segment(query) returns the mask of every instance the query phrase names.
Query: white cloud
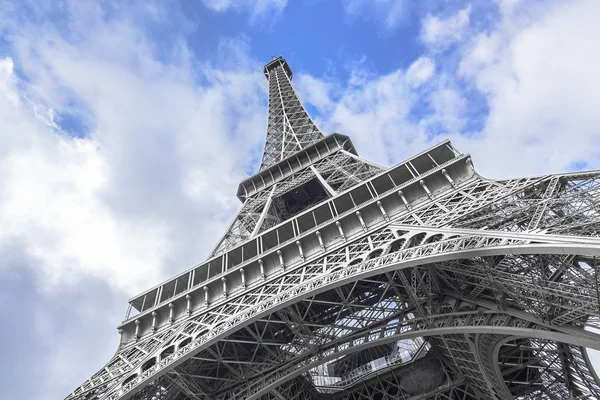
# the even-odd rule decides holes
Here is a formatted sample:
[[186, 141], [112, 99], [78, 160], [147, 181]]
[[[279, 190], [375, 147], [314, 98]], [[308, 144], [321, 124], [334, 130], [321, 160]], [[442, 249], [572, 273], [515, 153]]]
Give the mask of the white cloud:
[[213, 10], [213, 11], [222, 12], [232, 9], [240, 11], [241, 10], [248, 10], [253, 18], [268, 14], [277, 14], [281, 13], [287, 4], [287, 0], [202, 0], [205, 6]]
[[[319, 124], [325, 132], [338, 132], [349, 135], [357, 147], [361, 156], [385, 164], [398, 161], [413, 149], [417, 152], [425, 146], [426, 140], [425, 135], [419, 134], [422, 129], [419, 125], [409, 121], [412, 108], [418, 99], [417, 92], [432, 76], [434, 67], [430, 59], [420, 58], [405, 70], [398, 70], [383, 76], [371, 77], [363, 80], [358, 84], [339, 85], [330, 91], [329, 103], [315, 104], [320, 112]], [[313, 82], [312, 87], [319, 86]]]
[[[38, 383], [30, 395], [8, 397], [41, 399], [61, 398], [103, 364], [115, 350], [91, 343], [106, 343], [108, 337], [116, 338], [115, 327], [126, 308], [126, 298], [203, 260], [240, 205], [235, 196], [237, 185], [252, 168], [265, 133], [266, 86], [261, 64], [249, 59], [245, 42], [225, 40], [208, 62], [193, 59], [181, 41], [172, 42], [181, 49], [168, 55], [160, 54], [145, 34], [129, 22], [127, 17], [105, 20], [100, 9], [84, 9], [85, 16], [73, 15], [72, 21], [88, 21], [83, 27], [75, 23], [60, 31], [49, 24], [32, 25], [16, 16], [0, 15], [4, 25], [11, 33], [11, 58], [0, 59], [0, 221], [0, 250], [3, 276], [26, 281], [33, 286], [24, 298], [37, 297], [32, 317], [43, 320], [43, 327], [30, 333], [35, 344], [28, 344], [28, 352], [35, 347]], [[85, 128], [83, 137], [75, 137], [67, 124], [61, 127], [61, 117], [65, 112], [80, 117]], [[49, 370], [62, 371], [49, 379]], [[101, 313], [103, 318], [90, 318]]]
[[461, 137], [455, 138], [458, 143], [487, 161], [483, 166], [491, 175], [530, 174], [565, 171], [577, 162], [585, 162], [590, 167], [599, 167], [597, 145], [600, 141], [600, 115], [596, 112], [600, 106], [600, 77], [597, 72], [600, 68], [600, 57], [595, 39], [600, 33], [597, 21], [600, 16], [600, 11], [594, 0], [552, 4], [535, 21], [527, 20], [515, 26], [520, 9], [512, 7], [493, 32], [480, 34], [471, 43], [466, 43], [461, 68], [463, 77], [473, 82], [487, 98], [490, 110], [484, 128], [479, 136], [467, 140]]
[[451, 79], [447, 79], [447, 76], [442, 75], [436, 83], [436, 87], [430, 94], [429, 100], [432, 108], [432, 115], [428, 117], [427, 123], [431, 126], [437, 124], [441, 129], [444, 134], [455, 134], [458, 132], [462, 132], [467, 123], [466, 118], [466, 114], [467, 102], [462, 93], [460, 88], [455, 86], [451, 83]]
[[[26, 242], [26, 248], [39, 263], [39, 271], [55, 282], [76, 281], [87, 274], [108, 281], [114, 288], [138, 290], [173, 272], [199, 261], [212, 244], [206, 241], [198, 248], [190, 238], [206, 236], [211, 241], [218, 240], [209, 229], [211, 223], [224, 224], [223, 218], [239, 206], [232, 194], [249, 160], [247, 152], [237, 158], [235, 152], [250, 148], [262, 137], [262, 100], [264, 79], [259, 73], [221, 72], [206, 64], [202, 72], [213, 82], [212, 86], [195, 88], [184, 71], [174, 71], [150, 58], [141, 58], [142, 71], [132, 71], [115, 60], [100, 59], [91, 42], [84, 53], [55, 36], [40, 44], [25, 37], [19, 39], [20, 45], [28, 50], [21, 58], [25, 70], [38, 77], [38, 90], [51, 98], [56, 90], [69, 90], [91, 111], [94, 129], [87, 138], [79, 139], [47, 129], [48, 118], [33, 120], [25, 102], [2, 107], [0, 127], [5, 155], [2, 160], [2, 176], [8, 186], [0, 203], [3, 225], [2, 238], [18, 238]], [[207, 216], [204, 226], [189, 226], [181, 232], [186, 215]], [[240, 143], [230, 148], [226, 132]], [[96, 32], [106, 40], [111, 40], [111, 32]], [[232, 111], [240, 118], [231, 122], [226, 117]], [[36, 115], [49, 115], [36, 105]], [[59, 82], [61, 87], [45, 85], [45, 82]], [[122, 45], [126, 45], [127, 37], [118, 36]], [[179, 252], [188, 253], [182, 258], [172, 257]], [[140, 56], [131, 44], [132, 57]], [[178, 261], [167, 269], [166, 261]], [[18, 96], [16, 86], [9, 96]], [[27, 59], [32, 52], [40, 57]], [[191, 250], [200, 252], [191, 257]], [[215, 221], [210, 215], [221, 216]], [[160, 78], [152, 79], [159, 72]]]
[[425, 18], [422, 23], [421, 37], [425, 44], [433, 48], [442, 48], [463, 38], [465, 31], [469, 24], [471, 10], [471, 6], [469, 5], [459, 11], [454, 15], [446, 18], [442, 18], [430, 15]]
[[499, 4], [501, 19], [472, 36], [464, 35], [471, 8], [466, 7], [452, 17], [446, 19], [429, 15], [424, 20], [424, 30], [432, 45], [457, 41], [450, 56], [434, 52], [428, 57], [421, 57], [405, 70], [400, 69], [384, 76], [362, 75], [361, 65], [349, 76], [364, 76], [358, 85], [338, 83], [304, 76], [300, 81], [307, 89], [300, 88], [300, 93], [320, 111], [319, 123], [326, 132], [337, 131], [350, 135], [363, 155], [381, 163], [397, 162], [449, 136], [461, 151], [472, 153], [477, 168], [485, 175], [500, 178], [565, 171], [583, 163], [588, 168], [599, 168], [600, 116], [596, 111], [600, 106], [600, 58], [594, 38], [600, 35], [600, 27], [596, 22], [600, 17], [600, 11], [593, 0], [567, 3], [551, 2], [524, 12], [525, 3]]
[[18, 103], [18, 95], [14, 91], [14, 64], [12, 59], [9, 56], [8, 58], [0, 59], [0, 95], [2, 95], [4, 100], [14, 104]]
[[45, 121], [34, 118], [24, 102], [7, 104], [4, 97], [0, 99], [0, 140], [6, 152], [0, 160], [0, 171], [5, 189], [0, 196], [0, 220], [3, 228], [0, 234], [0, 242], [15, 240], [23, 242], [29, 256], [36, 261], [36, 271], [45, 282], [44, 287], [51, 288], [61, 284], [77, 282], [83, 274], [107, 280], [116, 288], [127, 289], [149, 283], [159, 278], [163, 255], [169, 245], [165, 232], [159, 225], [140, 221], [136, 223], [121, 221], [102, 200], [102, 192], [108, 189], [108, 168], [106, 156], [94, 140], [69, 138], [49, 130]]
[[351, 20], [367, 16], [376, 20], [384, 30], [391, 30], [397, 27], [407, 20], [409, 13], [409, 2], [405, 0], [344, 0], [344, 11], [347, 17]]
[[408, 69], [406, 73], [406, 78], [410, 85], [417, 87], [421, 85], [432, 77], [435, 71], [435, 63], [431, 58], [422, 56], [412, 63]]
[[334, 89], [335, 91], [333, 82], [326, 81], [315, 78], [310, 75], [301, 73], [294, 75], [294, 86], [304, 104], [311, 104], [323, 111], [328, 110], [333, 104], [330, 95]]

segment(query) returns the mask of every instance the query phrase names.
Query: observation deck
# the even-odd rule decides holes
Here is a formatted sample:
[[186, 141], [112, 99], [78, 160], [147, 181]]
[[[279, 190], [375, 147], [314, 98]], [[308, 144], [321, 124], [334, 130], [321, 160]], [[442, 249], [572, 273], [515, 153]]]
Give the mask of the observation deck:
[[272, 61], [265, 65], [264, 70], [264, 74], [267, 79], [269, 79], [269, 72], [280, 66], [282, 66], [288, 77], [291, 81], [293, 74], [286, 60], [281, 56], [278, 57], [273, 59]]

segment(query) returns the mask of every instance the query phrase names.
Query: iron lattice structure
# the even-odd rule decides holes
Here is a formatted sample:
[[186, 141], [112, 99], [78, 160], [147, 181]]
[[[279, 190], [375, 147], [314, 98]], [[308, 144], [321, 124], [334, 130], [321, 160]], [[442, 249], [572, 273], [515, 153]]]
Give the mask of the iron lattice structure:
[[119, 327], [121, 341], [115, 356], [100, 370], [68, 396], [67, 400], [296, 399], [535, 399], [600, 398], [600, 383], [589, 361], [586, 348], [600, 349], [600, 336], [589, 329], [600, 328], [598, 269], [595, 258], [600, 252], [600, 170], [504, 180], [489, 180], [477, 174], [468, 155], [459, 153], [447, 140], [393, 167], [385, 168], [358, 157], [350, 139], [342, 134], [322, 135], [303, 107], [291, 85], [292, 72], [284, 59], [278, 57], [264, 67], [269, 84], [269, 115], [266, 145], [259, 172], [241, 183], [237, 192], [243, 206], [207, 261], [131, 299], [126, 319]]

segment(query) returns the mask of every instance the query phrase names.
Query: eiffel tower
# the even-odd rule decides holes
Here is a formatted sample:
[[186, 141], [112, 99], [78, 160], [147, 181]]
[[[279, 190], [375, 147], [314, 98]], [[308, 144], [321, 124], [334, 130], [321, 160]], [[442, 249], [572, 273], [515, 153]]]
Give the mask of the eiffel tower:
[[496, 181], [479, 176], [469, 156], [460, 152], [446, 140], [392, 167], [383, 167], [359, 157], [349, 137], [336, 133], [324, 136], [309, 116], [291, 85], [292, 70], [281, 56], [263, 67], [269, 86], [268, 129], [259, 172], [240, 183], [237, 194], [243, 206], [206, 261], [130, 299], [127, 317], [118, 327], [121, 339], [115, 356], [66, 398], [70, 400], [339, 399], [600, 399], [600, 383], [585, 349], [600, 349], [600, 319], [597, 257], [600, 253], [600, 171], [566, 173]]

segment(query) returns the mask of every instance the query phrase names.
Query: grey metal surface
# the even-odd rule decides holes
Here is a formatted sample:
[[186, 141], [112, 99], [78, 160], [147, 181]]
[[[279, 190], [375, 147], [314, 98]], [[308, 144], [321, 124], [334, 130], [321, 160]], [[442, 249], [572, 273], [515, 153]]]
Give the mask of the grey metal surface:
[[600, 336], [588, 329], [600, 327], [598, 272], [596, 257], [600, 255], [600, 170], [496, 181], [478, 176], [468, 155], [461, 154], [447, 140], [393, 167], [385, 168], [358, 157], [349, 138], [338, 133], [324, 137], [311, 120], [291, 87], [291, 68], [279, 57], [265, 66], [265, 75], [269, 81], [269, 120], [265, 150], [259, 172], [241, 183], [238, 194], [244, 205], [208, 260], [130, 299], [127, 317], [119, 326], [121, 341], [114, 358], [66, 398], [70, 400], [112, 399], [422, 399], [600, 398], [600, 385], [584, 349], [600, 349]]

